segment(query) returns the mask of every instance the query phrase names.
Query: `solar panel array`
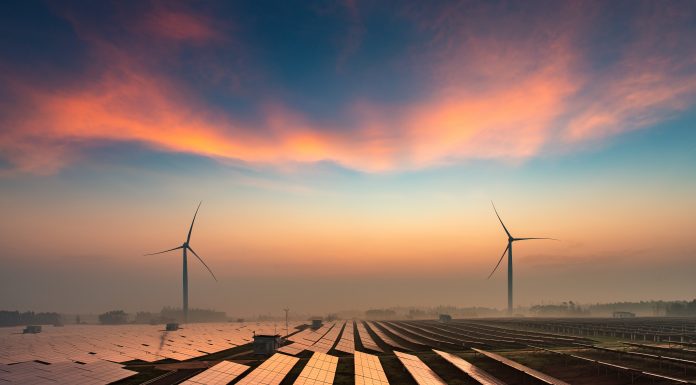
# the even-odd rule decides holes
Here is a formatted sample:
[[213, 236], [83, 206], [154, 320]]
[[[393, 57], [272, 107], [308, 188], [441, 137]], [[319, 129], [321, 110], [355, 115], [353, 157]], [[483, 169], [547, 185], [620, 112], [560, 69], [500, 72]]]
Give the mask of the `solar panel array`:
[[423, 342], [416, 339], [408, 335], [401, 330], [398, 329], [392, 325], [386, 322], [374, 322], [389, 332], [410, 343], [415, 345], [428, 346], [423, 344]]
[[[304, 330], [289, 337], [288, 340], [292, 341], [292, 343], [279, 349], [279, 351], [287, 354], [296, 355], [305, 350], [309, 350], [318, 351], [326, 353], [330, 349], [338, 335], [340, 328], [325, 339], [321, 341], [331, 331], [336, 328], [336, 324], [332, 322], [323, 325], [318, 329], [315, 330], [310, 328]], [[316, 344], [319, 344], [315, 347], [312, 347]]]
[[329, 385], [333, 384], [336, 372], [338, 361], [338, 357], [333, 356], [318, 352], [315, 352], [310, 359], [294, 383], [296, 385]]
[[402, 345], [393, 339], [378, 327], [375, 322], [370, 322], [368, 325], [373, 332], [384, 342], [394, 348], [406, 351], [412, 350]]
[[396, 351], [394, 353], [414, 379], [419, 385], [447, 385], [441, 378], [416, 356]]
[[276, 353], [243, 378], [236, 384], [241, 385], [276, 385], [280, 384], [294, 366], [299, 360], [299, 358], [289, 356], [284, 354]]
[[21, 334], [21, 328], [0, 328], [0, 383], [7, 381], [32, 384], [41, 382], [87, 384], [109, 383], [136, 374], [131, 371], [122, 369], [121, 363], [134, 360], [152, 362], [164, 359], [185, 360], [220, 351], [251, 342], [254, 333], [267, 334], [276, 331], [276, 326], [272, 323], [212, 323], [208, 324], [187, 324], [181, 330], [166, 332], [158, 325], [71, 325], [63, 327], [44, 327], [40, 334]]
[[247, 370], [249, 366], [227, 361], [221, 361], [221, 362], [212, 367], [181, 383], [183, 385], [225, 385], [236, 378]]
[[0, 328], [0, 364], [9, 364], [37, 360], [50, 363], [68, 361], [86, 362], [94, 358], [117, 362], [136, 360], [152, 362], [164, 359], [185, 360], [220, 351], [251, 342], [254, 334], [266, 334], [275, 331], [275, 325], [270, 323], [247, 324], [233, 323], [190, 324], [179, 330], [169, 332], [162, 330], [162, 326], [152, 325], [122, 325], [116, 326], [94, 325], [79, 325], [60, 327], [44, 327], [41, 334], [22, 334], [18, 328]]
[[341, 325], [337, 324], [332, 328], [318, 341], [313, 345], [307, 348], [307, 350], [323, 353], [328, 353], [335, 343], [341, 331], [346, 323], [344, 321]]
[[354, 329], [354, 321], [349, 321], [345, 326], [343, 332], [339, 341], [335, 348], [336, 350], [351, 354], [355, 352]]
[[363, 321], [356, 321], [356, 331], [358, 332], [358, 336], [364, 348], [377, 352], [384, 352], [377, 344], [368, 332]]
[[460, 357], [453, 354], [432, 349], [433, 351], [452, 364], [480, 384], [485, 385], [506, 385], [506, 383], [494, 377], [485, 371], [477, 367]]
[[377, 356], [357, 351], [355, 353], [354, 365], [355, 367], [355, 385], [389, 385], [386, 375], [380, 362]]

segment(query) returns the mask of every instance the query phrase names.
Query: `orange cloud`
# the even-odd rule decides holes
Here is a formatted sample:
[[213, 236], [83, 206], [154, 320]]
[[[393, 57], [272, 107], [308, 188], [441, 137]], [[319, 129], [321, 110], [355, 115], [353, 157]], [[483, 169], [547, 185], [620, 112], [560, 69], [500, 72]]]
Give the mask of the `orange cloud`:
[[[575, 142], [611, 135], [656, 122], [670, 112], [692, 105], [696, 82], [687, 65], [658, 55], [653, 61], [636, 59], [653, 48], [640, 45], [628, 49], [623, 60], [602, 79], [581, 71], [587, 60], [573, 44], [573, 34], [558, 30], [554, 37], [538, 39], [536, 34], [506, 41], [494, 35], [481, 37], [455, 34], [434, 52], [431, 68], [432, 90], [415, 102], [390, 106], [362, 100], [344, 108], [352, 117], [350, 127], [340, 121], [320, 124], [301, 113], [277, 104], [263, 109], [262, 117], [251, 123], [205, 105], [182, 86], [140, 63], [136, 55], [91, 36], [95, 51], [108, 66], [88, 80], [69, 89], [50, 90], [16, 82], [6, 82], [19, 101], [24, 101], [24, 109], [5, 119], [0, 148], [18, 170], [51, 173], [77, 158], [80, 144], [95, 141], [137, 141], [159, 150], [190, 153], [217, 158], [278, 165], [294, 162], [331, 161], [352, 169], [373, 172], [424, 168], [473, 159], [523, 160], [538, 155], [544, 146], [558, 140], [559, 134], [566, 141]], [[144, 19], [150, 31], [172, 39], [203, 41], [215, 39], [215, 33], [203, 18], [176, 11], [158, 9]]]

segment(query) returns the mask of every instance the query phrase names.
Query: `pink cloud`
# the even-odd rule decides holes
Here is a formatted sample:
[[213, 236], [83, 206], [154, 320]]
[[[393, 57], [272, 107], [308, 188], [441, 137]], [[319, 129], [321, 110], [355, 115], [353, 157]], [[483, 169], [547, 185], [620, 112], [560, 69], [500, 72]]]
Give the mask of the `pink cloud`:
[[144, 30], [156, 36], [179, 41], [184, 41], [205, 42], [221, 38], [221, 34], [215, 30], [215, 24], [214, 19], [194, 12], [187, 9], [175, 9], [170, 6], [168, 7], [163, 3], [157, 3], [157, 6], [141, 20], [140, 27]]
[[[278, 103], [266, 108], [254, 124], [206, 105], [174, 80], [154, 72], [131, 53], [91, 36], [93, 51], [107, 65], [88, 80], [68, 89], [52, 90], [8, 80], [4, 82], [24, 107], [4, 119], [0, 148], [19, 171], [52, 173], [79, 158], [79, 144], [97, 140], [142, 142], [158, 150], [191, 153], [209, 157], [275, 165], [299, 162], [331, 161], [352, 169], [375, 172], [425, 168], [474, 159], [518, 161], [537, 156], [546, 145], [559, 141], [572, 144], [614, 135], [656, 123], [670, 114], [693, 105], [696, 94], [696, 79], [692, 75], [694, 49], [683, 54], [660, 52], [649, 35], [643, 36], [623, 53], [623, 59], [601, 75], [586, 72], [588, 58], [576, 43], [588, 21], [584, 16], [517, 33], [523, 26], [511, 21], [501, 32], [480, 34], [458, 24], [445, 12], [437, 25], [426, 25], [436, 37], [421, 57], [432, 87], [414, 102], [390, 105], [363, 99], [343, 107], [352, 122], [349, 128], [342, 121], [320, 122]], [[203, 17], [168, 9], [159, 8], [143, 19], [150, 33], [178, 41], [212, 41], [218, 36]], [[677, 48], [685, 44], [679, 35], [669, 34]]]

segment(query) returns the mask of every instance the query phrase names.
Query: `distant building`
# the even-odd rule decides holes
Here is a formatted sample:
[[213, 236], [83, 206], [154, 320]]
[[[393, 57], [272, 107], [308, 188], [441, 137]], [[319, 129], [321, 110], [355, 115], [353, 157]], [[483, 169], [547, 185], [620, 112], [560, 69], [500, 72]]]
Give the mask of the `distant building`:
[[447, 323], [452, 321], [452, 319], [451, 315], [447, 314], [440, 314], [439, 317], [439, 321], [443, 323]]
[[280, 346], [282, 341], [280, 335], [276, 334], [277, 335], [254, 335], [253, 350], [254, 354], [263, 355], [271, 355], [275, 353]]
[[24, 334], [36, 334], [41, 332], [42, 330], [42, 326], [38, 325], [27, 325], [23, 331]]
[[635, 318], [636, 316], [636, 314], [632, 312], [622, 311], [614, 311], [613, 314], [613, 318]]

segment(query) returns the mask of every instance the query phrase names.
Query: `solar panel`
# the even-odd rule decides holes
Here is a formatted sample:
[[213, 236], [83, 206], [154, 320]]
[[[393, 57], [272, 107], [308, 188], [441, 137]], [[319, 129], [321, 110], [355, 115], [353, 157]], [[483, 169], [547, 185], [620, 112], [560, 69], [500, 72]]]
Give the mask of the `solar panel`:
[[377, 356], [357, 351], [355, 353], [354, 365], [355, 367], [355, 385], [389, 385], [386, 375], [380, 362]]
[[345, 325], [341, 338], [335, 348], [336, 350], [351, 354], [355, 352], [354, 331], [354, 322], [350, 321]]
[[475, 380], [480, 384], [485, 385], [507, 385], [505, 383], [479, 368], [471, 364], [467, 361], [460, 357], [449, 353], [436, 350], [433, 349], [433, 351], [449, 362], [454, 365], [470, 377]]
[[412, 344], [427, 347], [423, 342], [411, 337], [394, 327], [393, 325], [386, 322], [375, 322], [380, 326], [387, 330], [387, 331], [391, 333]]
[[447, 385], [441, 378], [416, 356], [395, 351], [396, 356], [402, 363], [414, 379], [419, 385]]
[[276, 353], [246, 376], [237, 383], [239, 385], [279, 385], [293, 367], [299, 360], [298, 358], [278, 353]]
[[336, 325], [333, 327], [324, 335], [313, 345], [306, 349], [315, 352], [327, 353], [335, 344], [339, 334], [345, 324], [345, 322], [341, 325]]
[[480, 349], [472, 348], [473, 350], [482, 354], [507, 366], [517, 370], [548, 384], [557, 385], [570, 385], [563, 381], [530, 368], [519, 363], [506, 358], [497, 354], [485, 351]]
[[310, 359], [294, 383], [296, 385], [329, 385], [333, 383], [339, 358], [319, 352], [315, 352]]
[[364, 348], [377, 352], [384, 352], [376, 343], [370, 335], [367, 330], [363, 322], [357, 320], [356, 325], [356, 331], [358, 332], [358, 336]]
[[189, 379], [181, 383], [187, 385], [225, 385], [236, 378], [247, 370], [249, 366], [227, 361], [221, 361], [221, 362]]
[[379, 328], [374, 322], [370, 322], [369, 325], [371, 330], [383, 341], [387, 344], [394, 348], [400, 349], [406, 351], [411, 351], [411, 349], [405, 347], [397, 342]]
[[305, 350], [308, 350], [316, 352], [327, 353], [334, 345], [343, 326], [335, 323], [328, 323], [316, 330], [310, 329], [306, 329], [288, 338], [294, 343], [281, 347], [278, 351], [288, 354], [296, 355]]

